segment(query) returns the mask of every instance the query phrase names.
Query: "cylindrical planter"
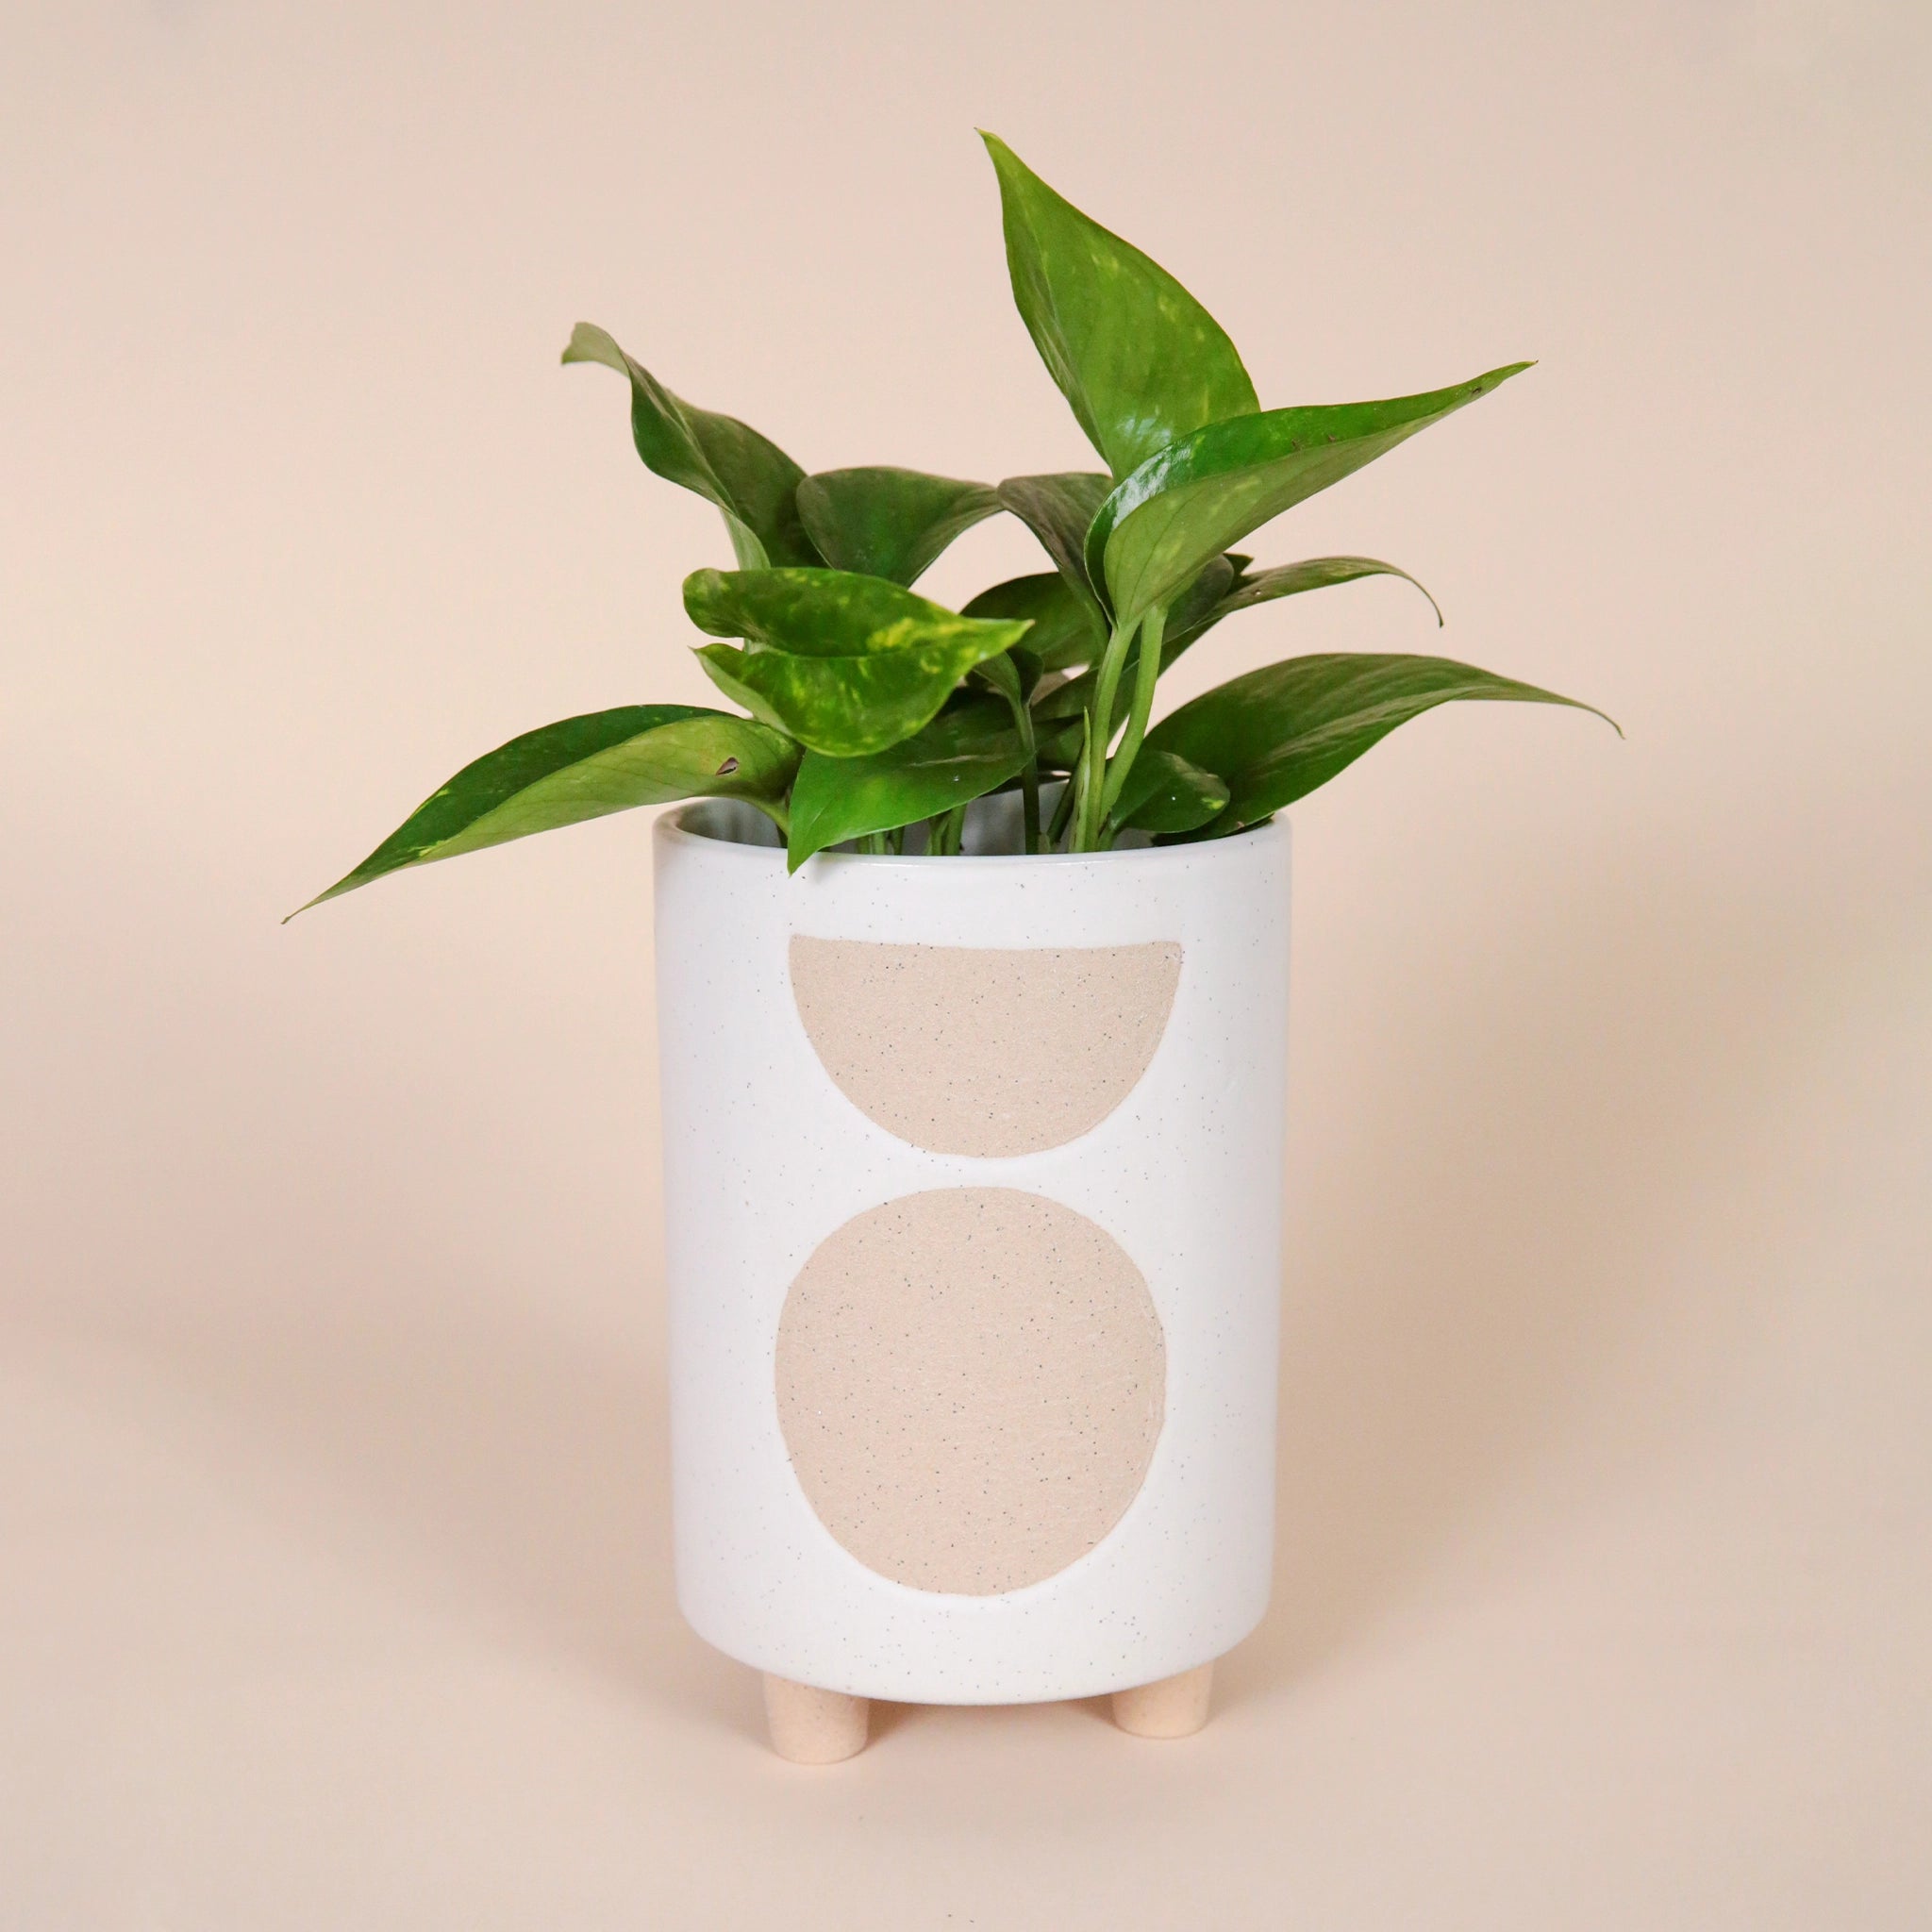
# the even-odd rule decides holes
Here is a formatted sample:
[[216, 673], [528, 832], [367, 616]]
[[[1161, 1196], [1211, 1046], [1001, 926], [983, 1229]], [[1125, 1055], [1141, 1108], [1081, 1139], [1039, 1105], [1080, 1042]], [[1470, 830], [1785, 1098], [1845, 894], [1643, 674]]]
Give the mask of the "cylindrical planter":
[[[1271, 1583], [1291, 842], [1283, 821], [1224, 841], [1086, 856], [818, 857], [793, 877], [745, 808], [708, 803], [664, 816], [657, 827], [657, 949], [665, 1166], [675, 1557], [678, 1601], [696, 1632], [725, 1654], [811, 1692], [934, 1703], [1014, 1703], [1124, 1691], [1205, 1667], [1259, 1622]], [[980, 815], [979, 842], [997, 837], [998, 808]]]

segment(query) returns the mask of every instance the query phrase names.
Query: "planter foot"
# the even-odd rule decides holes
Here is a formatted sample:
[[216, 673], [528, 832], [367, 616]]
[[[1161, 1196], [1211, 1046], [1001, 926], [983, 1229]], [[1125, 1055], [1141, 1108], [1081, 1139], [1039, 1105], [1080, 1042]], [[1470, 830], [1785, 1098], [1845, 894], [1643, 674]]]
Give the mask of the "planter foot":
[[1208, 1721], [1213, 1667], [1212, 1662], [1148, 1685], [1117, 1692], [1112, 1695], [1113, 1717], [1119, 1728], [1132, 1735], [1157, 1739], [1174, 1739], [1191, 1735], [1201, 1730]]
[[866, 1745], [869, 1721], [869, 1700], [796, 1683], [770, 1674], [762, 1675], [771, 1745], [775, 1755], [791, 1762], [814, 1765], [835, 1763], [858, 1755]]

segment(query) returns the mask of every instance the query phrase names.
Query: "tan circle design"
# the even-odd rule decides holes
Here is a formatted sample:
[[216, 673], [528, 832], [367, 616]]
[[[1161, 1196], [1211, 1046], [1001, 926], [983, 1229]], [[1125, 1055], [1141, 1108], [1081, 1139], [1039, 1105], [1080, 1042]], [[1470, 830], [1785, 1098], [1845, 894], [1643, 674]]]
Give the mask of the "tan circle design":
[[825, 940], [800, 935], [790, 941], [791, 975], [801, 1022], [826, 1072], [847, 1098], [878, 1125], [927, 1152], [1006, 1158], [1059, 1146], [1089, 1131], [1114, 1110], [1143, 1076], [1169, 1021], [1179, 978], [1182, 948], [1170, 941], [1110, 947], [1000, 949]]
[[917, 1590], [994, 1595], [1051, 1577], [1099, 1543], [1141, 1491], [1164, 1416], [1165, 1346], [1159, 1320], [1140, 1271], [1107, 1231], [1064, 1205], [1010, 1189], [947, 1189], [913, 1194], [854, 1217], [821, 1243], [792, 1284], [778, 1324], [775, 1380], [779, 1419], [793, 1468], [812, 1507], [834, 1538], [867, 1568]]

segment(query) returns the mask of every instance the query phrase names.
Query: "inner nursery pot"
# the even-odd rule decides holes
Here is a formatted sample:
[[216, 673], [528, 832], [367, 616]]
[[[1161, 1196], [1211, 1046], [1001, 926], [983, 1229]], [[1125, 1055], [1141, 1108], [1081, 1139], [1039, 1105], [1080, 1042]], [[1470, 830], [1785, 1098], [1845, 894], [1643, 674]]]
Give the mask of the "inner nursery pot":
[[785, 1756], [829, 1760], [861, 1747], [868, 1699], [993, 1705], [1113, 1693], [1125, 1728], [1174, 1736], [1205, 1722], [1208, 1668], [1263, 1616], [1272, 1573], [1291, 841], [1285, 820], [1204, 843], [1023, 857], [1011, 795], [972, 808], [964, 858], [825, 854], [791, 877], [769, 823], [746, 806], [715, 800], [664, 815], [656, 827], [657, 991], [661, 1050], [676, 1587], [682, 1611], [704, 1640], [765, 1674], [774, 1744]]

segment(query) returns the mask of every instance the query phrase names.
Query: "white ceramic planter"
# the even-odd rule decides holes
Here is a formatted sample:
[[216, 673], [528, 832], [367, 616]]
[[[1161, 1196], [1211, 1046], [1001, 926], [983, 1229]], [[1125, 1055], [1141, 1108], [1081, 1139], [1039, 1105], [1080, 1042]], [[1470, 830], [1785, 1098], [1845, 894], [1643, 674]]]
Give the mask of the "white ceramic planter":
[[[1230, 840], [1093, 857], [818, 858], [792, 878], [746, 809], [711, 803], [663, 817], [657, 827], [657, 947], [665, 1160], [675, 1553], [679, 1604], [702, 1638], [774, 1679], [840, 1696], [773, 1711], [775, 1737], [855, 1698], [998, 1704], [1122, 1692], [1200, 1670], [1247, 1634], [1263, 1615], [1271, 1582], [1288, 952], [1289, 833], [1284, 822]], [[970, 826], [969, 849], [1000, 842], [998, 805]], [[1191, 1727], [1156, 1709], [1136, 1728]]]

